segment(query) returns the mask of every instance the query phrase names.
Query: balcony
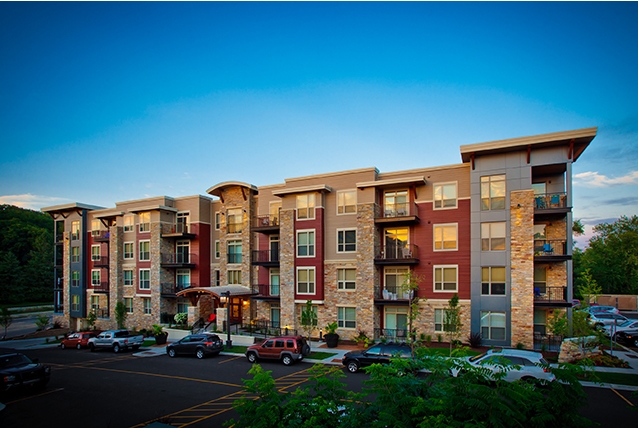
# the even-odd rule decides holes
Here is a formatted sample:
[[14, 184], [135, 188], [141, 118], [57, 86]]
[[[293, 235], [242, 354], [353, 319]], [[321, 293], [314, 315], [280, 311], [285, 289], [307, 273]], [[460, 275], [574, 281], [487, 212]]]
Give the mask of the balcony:
[[181, 223], [169, 224], [163, 224], [161, 231], [161, 238], [187, 239], [192, 239], [196, 238], [196, 234], [192, 233], [190, 224], [179, 222]]
[[94, 311], [96, 316], [100, 319], [109, 319], [109, 309], [107, 308], [93, 308], [93, 312]]
[[253, 295], [253, 299], [268, 301], [279, 301], [280, 297], [280, 285], [259, 284], [251, 286], [251, 291]]
[[560, 219], [562, 218], [572, 209], [567, 206], [567, 194], [562, 192], [560, 193], [552, 193], [536, 195], [534, 199], [534, 209], [535, 219], [545, 219], [543, 220]]
[[384, 339], [389, 342], [406, 342], [408, 339], [408, 329], [390, 329], [374, 327], [374, 339]]
[[399, 286], [374, 286], [374, 300], [376, 304], [384, 304], [407, 305], [411, 297], [413, 297], [414, 291], [405, 291], [403, 287]]
[[93, 284], [89, 287], [94, 290], [92, 291], [95, 293], [101, 293], [108, 294], [110, 290], [109, 289], [109, 282], [107, 281], [100, 281], [99, 284]]
[[406, 225], [417, 224], [421, 221], [418, 215], [418, 206], [413, 202], [408, 202], [399, 204], [385, 205], [383, 208], [377, 207], [375, 217], [375, 221], [377, 224], [392, 225]]
[[109, 242], [110, 238], [110, 233], [109, 231], [97, 230], [98, 231], [93, 231], [92, 230], [91, 235], [93, 242]]
[[263, 216], [258, 216], [253, 219], [253, 231], [266, 233], [275, 232], [279, 231], [280, 228], [279, 223], [279, 219], [277, 216], [267, 215], [261, 215]]
[[169, 298], [176, 297], [176, 294], [181, 291], [188, 288], [195, 288], [199, 285], [195, 284], [180, 284], [170, 282], [172, 283], [160, 283], [160, 292], [161, 296]]
[[253, 266], [275, 267], [279, 267], [279, 251], [263, 250], [259, 250], [257, 251], [252, 251], [252, 258], [251, 262]]
[[407, 264], [414, 265], [419, 263], [418, 254], [418, 248], [416, 245], [406, 244], [398, 244], [396, 245], [389, 245], [375, 249], [375, 264], [382, 265], [387, 265], [398, 264], [405, 265]]
[[571, 307], [571, 303], [567, 302], [567, 288], [563, 286], [555, 287], [548, 287], [544, 285], [535, 284], [534, 289], [534, 302], [535, 306], [556, 307]]
[[92, 259], [93, 267], [98, 268], [108, 268], [109, 266], [109, 259], [108, 257], [98, 256], [92, 256]]
[[573, 257], [567, 253], [566, 241], [562, 240], [534, 240], [534, 262], [558, 262], [568, 260]]
[[161, 253], [161, 266], [165, 268], [191, 268], [191, 269], [196, 267], [194, 260], [195, 254], [189, 253]]

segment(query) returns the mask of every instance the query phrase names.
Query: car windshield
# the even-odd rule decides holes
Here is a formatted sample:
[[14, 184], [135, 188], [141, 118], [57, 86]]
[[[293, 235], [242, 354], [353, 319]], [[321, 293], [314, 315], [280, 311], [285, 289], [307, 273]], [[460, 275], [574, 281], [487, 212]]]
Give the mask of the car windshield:
[[5, 369], [30, 364], [33, 362], [29, 358], [25, 356], [20, 354], [10, 355], [0, 358], [0, 368]]

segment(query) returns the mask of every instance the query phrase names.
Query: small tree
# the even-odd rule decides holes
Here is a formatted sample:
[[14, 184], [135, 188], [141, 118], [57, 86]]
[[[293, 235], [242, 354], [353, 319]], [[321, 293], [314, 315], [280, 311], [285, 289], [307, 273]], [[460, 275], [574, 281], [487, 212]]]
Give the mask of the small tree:
[[462, 324], [461, 315], [461, 309], [459, 306], [459, 299], [457, 294], [455, 293], [448, 303], [448, 307], [445, 311], [444, 331], [446, 332], [450, 343], [450, 356], [452, 356], [452, 346], [458, 342], [461, 335]]
[[122, 301], [118, 301], [115, 308], [115, 316], [116, 322], [118, 329], [121, 329], [125, 328], [125, 324], [127, 316], [127, 312], [126, 307]]
[[598, 296], [602, 293], [602, 289], [597, 282], [593, 277], [589, 268], [587, 268], [581, 275], [582, 282], [579, 287], [579, 293], [583, 298], [585, 302], [585, 306], [590, 304], [592, 298], [595, 303], [598, 299]]
[[411, 352], [413, 358], [416, 345], [416, 321], [420, 313], [420, 309], [419, 305], [420, 299], [418, 295], [419, 284], [423, 279], [410, 270], [406, 275], [404, 282], [400, 285], [400, 292], [408, 294], [408, 313], [407, 317], [408, 329], [408, 341], [411, 347]]
[[13, 318], [10, 310], [6, 306], [2, 306], [0, 309], [0, 326], [4, 326], [4, 334], [3, 339], [6, 339], [8, 327], [12, 324], [13, 320]]
[[308, 341], [310, 339], [311, 334], [318, 326], [318, 317], [312, 305], [312, 301], [308, 299], [305, 306], [302, 310], [301, 317], [301, 325], [304, 330], [307, 334]]
[[86, 324], [87, 322], [89, 328], [91, 328], [95, 330], [96, 326], [97, 316], [94, 309], [91, 309], [89, 313], [86, 318]]
[[37, 328], [37, 331], [41, 331], [45, 329], [49, 325], [50, 321], [49, 317], [45, 315], [39, 315], [36, 319], [35, 323]]

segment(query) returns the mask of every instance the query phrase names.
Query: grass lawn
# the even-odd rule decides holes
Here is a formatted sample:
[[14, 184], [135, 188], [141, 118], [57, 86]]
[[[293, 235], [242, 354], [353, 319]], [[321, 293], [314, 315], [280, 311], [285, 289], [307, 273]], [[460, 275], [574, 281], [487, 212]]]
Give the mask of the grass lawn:
[[[306, 358], [311, 359], [322, 360], [330, 357], [336, 355], [335, 353], [321, 352], [311, 352], [311, 354]], [[236, 353], [245, 354], [248, 347], [246, 346], [233, 345], [232, 348], [229, 349], [225, 347], [224, 352]]]

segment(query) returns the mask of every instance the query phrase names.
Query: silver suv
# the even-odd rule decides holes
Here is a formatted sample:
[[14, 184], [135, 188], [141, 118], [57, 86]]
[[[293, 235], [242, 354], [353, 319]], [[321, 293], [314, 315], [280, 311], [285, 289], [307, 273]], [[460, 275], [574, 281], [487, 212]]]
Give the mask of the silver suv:
[[[474, 357], [468, 357], [464, 360], [472, 366], [486, 368], [493, 372], [494, 374], [504, 372], [503, 380], [512, 382], [519, 379], [533, 381], [537, 380], [552, 381], [556, 379], [554, 374], [550, 371], [548, 362], [543, 358], [541, 353], [526, 350], [495, 348]], [[464, 370], [457, 367], [452, 370], [452, 375], [456, 377]]]

